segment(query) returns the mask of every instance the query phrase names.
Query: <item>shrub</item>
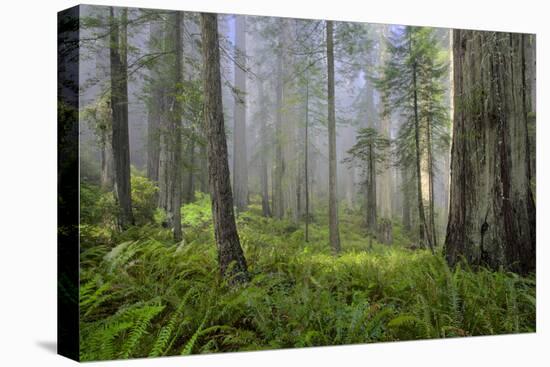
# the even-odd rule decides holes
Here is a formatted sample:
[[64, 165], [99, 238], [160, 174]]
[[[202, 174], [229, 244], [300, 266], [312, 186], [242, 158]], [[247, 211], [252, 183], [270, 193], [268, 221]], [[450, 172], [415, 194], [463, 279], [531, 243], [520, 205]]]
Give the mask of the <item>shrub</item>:
[[135, 224], [137, 225], [141, 225], [152, 222], [153, 223], [156, 209], [158, 188], [155, 183], [145, 177], [134, 174], [131, 177], [131, 186], [132, 206]]

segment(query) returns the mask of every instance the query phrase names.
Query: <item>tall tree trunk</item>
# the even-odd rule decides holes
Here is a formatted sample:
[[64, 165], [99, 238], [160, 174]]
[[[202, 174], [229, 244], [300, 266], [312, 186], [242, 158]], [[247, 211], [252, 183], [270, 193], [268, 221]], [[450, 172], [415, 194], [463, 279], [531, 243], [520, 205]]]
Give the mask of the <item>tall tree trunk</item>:
[[[163, 102], [163, 89], [161, 85], [159, 72], [153, 68], [151, 75], [152, 80], [150, 100], [148, 106], [147, 135], [147, 177], [156, 183], [159, 179], [160, 144], [161, 123], [162, 113], [164, 109]], [[162, 38], [162, 29], [159, 24], [153, 23], [150, 26], [150, 47], [154, 47], [156, 42]]]
[[434, 194], [434, 174], [435, 168], [433, 160], [432, 145], [432, 136], [431, 121], [429, 118], [426, 125], [427, 147], [427, 158], [428, 172], [429, 208], [429, 228], [431, 232], [431, 241], [433, 248], [437, 247], [436, 227], [435, 223]]
[[247, 264], [241, 247], [235, 221], [229, 171], [228, 156], [223, 114], [219, 48], [217, 18], [217, 14], [201, 13], [202, 52], [203, 56], [204, 119], [207, 138], [207, 147], [209, 182], [210, 191], [212, 199], [212, 209], [215, 237], [217, 245], [220, 274], [234, 284], [248, 280]]
[[[419, 240], [421, 245], [425, 246], [425, 240], [427, 240], [428, 246], [432, 251], [434, 251], [432, 242], [431, 242], [429, 233], [427, 229], [422, 192], [422, 182], [421, 157], [420, 134], [420, 126], [418, 113], [419, 105], [418, 107], [417, 86], [417, 65], [416, 60], [413, 60], [412, 66], [413, 94], [414, 121], [415, 125], [415, 133], [416, 175], [417, 197], [419, 217]], [[412, 52], [413, 44], [412, 35], [409, 35], [409, 52]]]
[[[147, 177], [151, 180], [156, 182], [159, 178], [159, 171], [160, 149], [160, 115], [153, 111], [148, 111], [147, 136]], [[158, 103], [158, 100], [151, 102], [154, 103]], [[153, 107], [156, 109], [157, 107]]]
[[309, 86], [309, 82], [308, 75], [306, 75], [306, 86], [305, 109], [305, 121], [304, 144], [304, 178], [305, 200], [305, 242], [309, 242], [309, 181], [308, 163], [309, 147]]
[[451, 265], [456, 264], [462, 256], [472, 264], [481, 264], [496, 269], [502, 266], [509, 270], [521, 273], [527, 273], [535, 270], [535, 238], [536, 234], [535, 205], [530, 184], [528, 125], [528, 113], [530, 109], [530, 91], [526, 86], [525, 72], [526, 68], [524, 40], [528, 35], [508, 33], [454, 30], [453, 39], [455, 104], [451, 164], [451, 190], [449, 219], [445, 244], [446, 258]]
[[[100, 140], [101, 150], [101, 186], [104, 190], [108, 190], [112, 189], [113, 185], [114, 177], [114, 168], [112, 144], [112, 133], [111, 129], [112, 124], [110, 123], [104, 123], [105, 128], [101, 132]], [[112, 118], [109, 116], [109, 120]]]
[[247, 154], [246, 131], [246, 72], [242, 69], [246, 63], [245, 52], [246, 54], [246, 16], [238, 14], [235, 18], [235, 63], [234, 67], [235, 87], [237, 90], [234, 103], [234, 116], [233, 169], [233, 188], [235, 204], [238, 211], [246, 210], [248, 203], [248, 169]]
[[536, 35], [530, 34], [523, 37], [524, 50], [525, 75], [526, 87], [529, 91], [528, 101], [530, 106], [528, 113], [528, 124], [530, 156], [530, 172], [532, 180], [532, 189], [534, 192], [535, 188], [534, 183], [536, 175]]
[[[207, 155], [206, 148], [206, 144], [200, 144], [199, 150], [200, 160], [200, 173], [199, 171], [200, 179], [200, 191], [203, 193], [209, 193], [208, 180]], [[201, 127], [200, 130], [201, 135], [205, 136], [204, 127]]]
[[402, 185], [401, 189], [403, 194], [403, 205], [402, 207], [403, 225], [406, 231], [411, 231], [411, 219], [410, 215], [411, 207], [411, 197], [410, 190], [408, 186], [411, 179], [408, 168], [404, 168], [402, 175]]
[[173, 27], [167, 35], [175, 55], [172, 73], [173, 83], [170, 90], [165, 122], [161, 134], [161, 153], [159, 173], [159, 206], [165, 210], [168, 216], [168, 224], [173, 230], [174, 240], [178, 242], [182, 240], [181, 212], [182, 190], [182, 172], [183, 168], [182, 159], [182, 110], [179, 96], [183, 78], [182, 69], [183, 51], [182, 36], [181, 32], [182, 12], [174, 12], [171, 25]]
[[268, 139], [267, 132], [266, 116], [264, 109], [264, 87], [262, 81], [259, 79], [257, 83], [258, 87], [258, 104], [261, 110], [259, 115], [260, 123], [261, 146], [260, 150], [260, 174], [261, 184], [262, 206], [262, 211], [264, 217], [271, 217], [271, 212], [269, 200], [269, 188], [267, 154]]
[[272, 204], [274, 217], [278, 219], [282, 219], [284, 214], [284, 206], [282, 182], [284, 171], [284, 167], [282, 147], [283, 140], [282, 127], [282, 113], [283, 85], [284, 81], [283, 66], [283, 53], [284, 43], [281, 35], [279, 35], [280, 39], [279, 42], [280, 46], [278, 51], [277, 60], [276, 102], [275, 131], [275, 164], [274, 171], [272, 175], [273, 187], [273, 200]]
[[329, 232], [330, 244], [335, 255], [340, 252], [340, 243], [338, 217], [337, 179], [336, 152], [335, 110], [335, 99], [334, 95], [335, 91], [334, 82], [334, 66], [333, 33], [333, 25], [332, 21], [326, 21], [327, 64], [327, 70], [328, 78], [327, 82], [328, 96], [328, 123], [329, 155]]
[[[381, 217], [391, 219], [392, 217], [392, 201], [393, 179], [392, 171], [389, 167], [384, 169], [378, 183], [380, 188], [379, 199], [379, 204]], [[380, 51], [378, 60], [380, 65], [386, 63], [388, 59], [386, 42], [385, 38], [387, 35], [389, 26], [383, 25], [379, 36]], [[385, 138], [389, 140], [391, 139], [391, 118], [390, 114], [382, 113], [381, 120], [381, 135]]]
[[369, 153], [367, 165], [368, 169], [367, 185], [366, 189], [367, 193], [366, 202], [366, 226], [371, 234], [375, 234], [377, 227], [377, 208], [376, 181], [376, 167], [374, 157], [373, 147], [372, 144], [369, 144]]
[[186, 173], [186, 177], [185, 183], [182, 188], [185, 194], [184, 197], [184, 201], [187, 203], [193, 202], [195, 199], [195, 169], [196, 163], [195, 144], [195, 140], [192, 136], [187, 143], [187, 150], [186, 155], [188, 158], [188, 168]]
[[119, 208], [118, 220], [121, 228], [125, 228], [133, 224], [132, 204], [131, 199], [130, 164], [128, 120], [128, 92], [127, 69], [127, 8], [120, 8], [121, 15], [119, 19], [116, 19], [113, 6], [110, 9], [110, 42], [111, 99], [112, 119], [112, 141], [114, 172], [114, 185], [115, 193]]
[[174, 108], [172, 114], [172, 122], [174, 135], [173, 162], [173, 174], [172, 186], [173, 193], [172, 198], [173, 202], [171, 206], [172, 211], [174, 234], [174, 240], [178, 242], [182, 240], [181, 212], [182, 190], [182, 171], [183, 167], [182, 160], [182, 112], [181, 103], [178, 98], [183, 80], [183, 71], [182, 67], [183, 57], [182, 30], [183, 13], [179, 12], [175, 12], [174, 17], [174, 35], [175, 51], [174, 80], [175, 87], [174, 89], [175, 95], [173, 101]]

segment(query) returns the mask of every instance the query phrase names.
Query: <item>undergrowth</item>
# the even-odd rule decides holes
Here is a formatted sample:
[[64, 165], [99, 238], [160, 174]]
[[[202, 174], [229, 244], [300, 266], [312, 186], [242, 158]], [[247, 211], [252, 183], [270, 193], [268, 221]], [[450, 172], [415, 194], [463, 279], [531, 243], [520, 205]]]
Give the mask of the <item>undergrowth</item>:
[[[407, 240], [398, 224], [394, 225], [396, 242], [391, 247], [373, 241], [371, 248], [356, 216], [343, 214], [341, 221], [342, 255], [333, 257], [328, 246], [328, 229], [320, 214], [310, 227], [310, 242], [304, 243], [303, 227], [288, 221], [261, 217], [261, 207], [254, 205], [237, 217], [241, 241], [252, 277], [249, 283], [236, 288], [230, 287], [219, 277], [210, 214], [210, 201], [206, 195], [197, 195], [197, 201], [184, 205], [182, 209], [185, 241], [175, 246], [168, 230], [163, 228], [145, 201], [137, 201], [147, 209], [142, 218], [151, 218], [150, 222], [119, 233], [108, 225], [109, 200], [98, 200], [105, 195], [91, 187], [87, 187], [88, 202], [81, 237], [80, 339], [82, 360], [93, 360], [298, 347], [525, 332], [535, 331], [535, 277], [520, 277], [512, 273], [467, 268], [464, 264], [450, 270], [441, 255], [422, 250], [412, 251], [404, 247]], [[142, 187], [143, 195], [152, 193]]]

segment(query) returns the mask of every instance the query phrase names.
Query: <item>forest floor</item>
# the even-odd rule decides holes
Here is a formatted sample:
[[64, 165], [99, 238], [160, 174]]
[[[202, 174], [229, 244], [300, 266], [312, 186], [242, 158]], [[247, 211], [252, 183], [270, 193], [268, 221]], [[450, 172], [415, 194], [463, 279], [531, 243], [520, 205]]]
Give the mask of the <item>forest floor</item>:
[[453, 269], [449, 268], [440, 253], [407, 249], [410, 240], [395, 222], [392, 246], [369, 241], [362, 227], [360, 213], [342, 210], [340, 224], [342, 252], [337, 258], [329, 252], [327, 219], [316, 212], [310, 228], [310, 242], [304, 242], [304, 225], [262, 217], [259, 205], [253, 204], [237, 218], [239, 233], [251, 276], [249, 284], [231, 288], [219, 278], [208, 196], [198, 194], [195, 202], [183, 206], [184, 243], [174, 245], [169, 231], [161, 226], [162, 214], [146, 206], [152, 192], [146, 181], [132, 178], [135, 220], [142, 223], [123, 232], [113, 230], [108, 217], [113, 205], [106, 193], [91, 185], [81, 186], [81, 286], [80, 290], [81, 360], [89, 360], [300, 347], [525, 332], [535, 332], [535, 278], [484, 269], [473, 270], [462, 264]]

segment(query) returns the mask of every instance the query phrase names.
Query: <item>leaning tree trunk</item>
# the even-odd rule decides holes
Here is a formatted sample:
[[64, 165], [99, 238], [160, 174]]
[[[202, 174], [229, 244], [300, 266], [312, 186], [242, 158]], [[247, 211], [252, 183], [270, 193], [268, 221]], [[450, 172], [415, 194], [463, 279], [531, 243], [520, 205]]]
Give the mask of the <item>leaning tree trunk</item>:
[[327, 74], [328, 78], [327, 82], [328, 96], [328, 127], [329, 149], [329, 232], [330, 244], [334, 253], [340, 253], [340, 244], [338, 218], [337, 180], [336, 153], [335, 109], [335, 99], [334, 95], [335, 91], [334, 82], [334, 66], [333, 31], [333, 25], [332, 21], [326, 21], [326, 28], [327, 58]]
[[235, 17], [235, 64], [234, 69], [235, 87], [237, 90], [234, 103], [234, 140], [233, 147], [234, 151], [233, 156], [233, 189], [235, 204], [238, 211], [246, 210], [248, 203], [248, 171], [247, 154], [246, 131], [246, 74], [243, 69], [246, 63], [245, 52], [246, 54], [246, 18], [243, 14]]
[[121, 228], [125, 228], [134, 223], [132, 212], [130, 170], [129, 136], [128, 123], [128, 91], [127, 68], [127, 9], [122, 7], [120, 19], [115, 19], [114, 8], [110, 7], [110, 44], [111, 99], [112, 119], [112, 140], [114, 175], [114, 186], [116, 198], [119, 206], [118, 222]]
[[530, 35], [507, 33], [454, 30], [453, 38], [454, 84], [454, 119], [451, 164], [450, 208], [445, 247], [447, 261], [453, 266], [462, 257], [472, 264], [480, 264], [495, 269], [500, 267], [520, 273], [527, 273], [535, 270], [535, 205], [530, 185], [528, 124], [528, 113], [530, 109], [530, 93], [525, 76], [525, 38]]
[[201, 20], [203, 64], [204, 111], [205, 127], [207, 138], [207, 148], [209, 183], [212, 200], [212, 209], [214, 229], [218, 252], [218, 259], [221, 275], [228, 279], [232, 284], [248, 280], [247, 265], [238, 237], [233, 208], [233, 201], [230, 180], [227, 147], [223, 115], [217, 19], [217, 14], [201, 13]]

